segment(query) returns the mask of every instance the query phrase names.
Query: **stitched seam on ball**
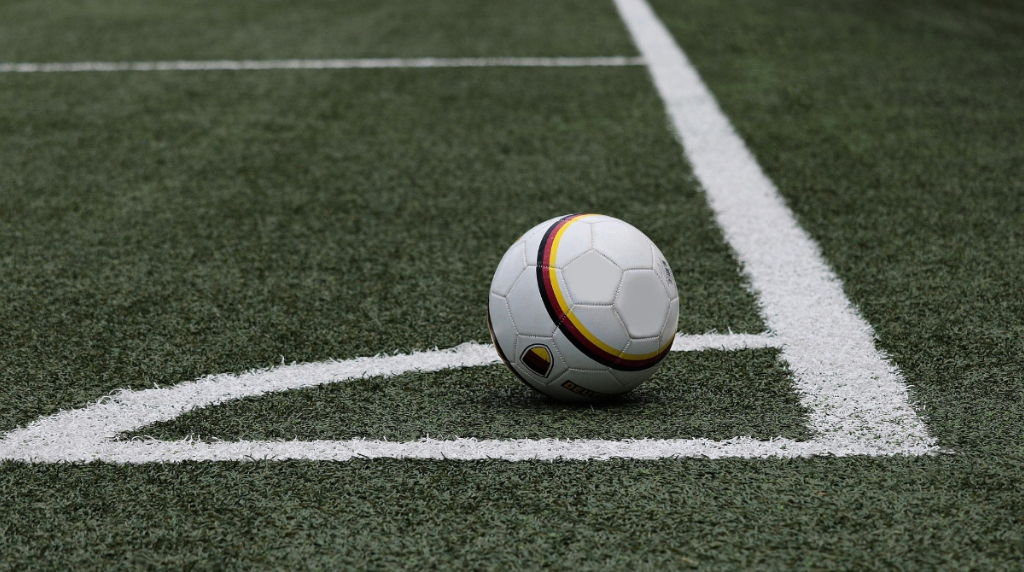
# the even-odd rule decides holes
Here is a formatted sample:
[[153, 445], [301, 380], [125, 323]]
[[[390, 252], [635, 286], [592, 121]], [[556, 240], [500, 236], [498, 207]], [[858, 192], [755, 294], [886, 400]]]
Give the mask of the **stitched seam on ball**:
[[[629, 329], [624, 322], [618, 312], [613, 305], [612, 310], [613, 314], [619, 322], [623, 329], [626, 333], [628, 338], [631, 340], [633, 339], [629, 332]], [[620, 350], [619, 354], [620, 358], [626, 351], [625, 348], [624, 350]], [[627, 342], [627, 348], [630, 346]]]
[[[668, 322], [671, 315], [671, 305], [674, 300], [670, 299], [669, 306], [669, 311], [667, 312], [660, 329], [661, 334], [664, 334], [666, 326]], [[651, 338], [656, 338], [660, 341], [661, 335]], [[677, 313], [677, 320], [678, 318], [678, 311]]]
[[[507, 298], [503, 298], [505, 302], [505, 307], [509, 316], [511, 324], [513, 325], [513, 329], [518, 339], [520, 334], [511, 311], [510, 305], [508, 302]], [[514, 348], [514, 350], [518, 348]]]
[[491, 292], [494, 294], [501, 297], [507, 300], [512, 291], [521, 279], [523, 275], [525, 275], [527, 270], [531, 267], [528, 264], [527, 267], [523, 269], [509, 288], [507, 294], [503, 295]]
[[[555, 266], [555, 269], [562, 270], [573, 262], [585, 255], [591, 252], [595, 252], [600, 255], [606, 259], [609, 259], [599, 251], [595, 249], [591, 246], [586, 250], [570, 259], [569, 261], [564, 263], [560, 263], [562, 266]], [[614, 265], [617, 267], [619, 266], [613, 262], [609, 260]]]
[[[674, 276], [672, 279], [672, 284], [666, 284], [665, 280], [663, 279], [661, 269], [658, 268], [658, 250], [652, 241], [651, 245], [652, 255], [652, 268], [657, 275], [670, 300], [670, 301], [678, 298], [678, 287], [675, 283]], [[667, 270], [671, 273], [671, 266], [667, 264], [667, 259], [665, 259]], [[671, 291], [675, 288], [675, 292]]]
[[575, 367], [569, 367], [567, 371], [572, 372], [578, 372], [601, 373], [607, 373], [611, 374], [612, 368], [598, 369], [579, 368]]
[[625, 276], [625, 271], [620, 268], [621, 273], [620, 278], [616, 286], [616, 289], [612, 299], [612, 306], [615, 302], [617, 300], [620, 293]]

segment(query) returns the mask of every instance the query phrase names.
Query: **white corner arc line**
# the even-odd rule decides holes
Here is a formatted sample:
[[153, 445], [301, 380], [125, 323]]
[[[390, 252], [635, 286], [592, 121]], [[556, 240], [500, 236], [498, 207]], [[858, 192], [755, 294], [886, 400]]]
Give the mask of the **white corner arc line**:
[[771, 334], [715, 334], [689, 335], [677, 334], [674, 339], [671, 351], [676, 352], [689, 352], [713, 350], [724, 351], [736, 351], [746, 349], [781, 348], [779, 339]]
[[[32, 462], [76, 462], [103, 461], [123, 463], [168, 462], [191, 460], [240, 460], [256, 458], [342, 460], [356, 456], [410, 458], [506, 458], [512, 460], [568, 454], [571, 458], [603, 458], [629, 455], [629, 448], [617, 441], [575, 441], [539, 440], [498, 441], [467, 439], [451, 441], [424, 440], [407, 443], [368, 440], [293, 442], [202, 442], [196, 441], [116, 440], [119, 435], [154, 423], [171, 420], [191, 410], [242, 398], [376, 376], [388, 377], [410, 372], [430, 372], [453, 368], [487, 366], [501, 362], [492, 345], [466, 343], [451, 349], [282, 366], [238, 374], [214, 375], [164, 388], [119, 391], [83, 408], [58, 412], [7, 433], [0, 442], [0, 458]], [[733, 350], [779, 346], [774, 336], [743, 334], [709, 334], [690, 336], [676, 335], [672, 351]], [[676, 455], [693, 454], [711, 455], [764, 450], [764, 445], [750, 445], [750, 438], [734, 442], [718, 443], [704, 440], [646, 441], [637, 454], [672, 450]]]
[[828, 265], [815, 241], [803, 230], [775, 187], [731, 124], [692, 64], [645, 0], [613, 0], [645, 61], [695, 174], [703, 188], [716, 219], [756, 293], [763, 319], [782, 344], [782, 357], [789, 365], [818, 441], [840, 450], [856, 442], [868, 449], [885, 444], [876, 454], [885, 454], [882, 450], [897, 444], [905, 454], [926, 454], [938, 451], [936, 442], [910, 405], [907, 386], [899, 371], [875, 346], [873, 329], [846, 298], [840, 279]]
[[379, 58], [323, 59], [251, 60], [227, 60], [120, 62], [0, 63], [0, 73], [116, 72], [137, 71], [217, 71], [370, 69], [512, 67], [618, 67], [644, 65], [641, 57], [612, 56], [608, 57], [519, 57], [457, 58]]

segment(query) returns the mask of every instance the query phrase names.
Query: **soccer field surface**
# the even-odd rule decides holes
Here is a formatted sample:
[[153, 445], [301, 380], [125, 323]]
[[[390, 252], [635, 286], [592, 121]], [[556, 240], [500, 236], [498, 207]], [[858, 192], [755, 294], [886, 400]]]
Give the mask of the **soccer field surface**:
[[[1024, 4], [1017, 2], [642, 1], [184, 1], [48, 0], [0, 4], [0, 570], [137, 569], [1018, 569], [1024, 565], [1024, 102]], [[502, 366], [489, 343], [485, 314], [491, 274], [508, 245], [537, 222], [575, 211], [618, 216], [645, 232], [667, 256], [679, 287], [680, 332], [662, 370], [639, 389], [609, 405], [568, 406], [534, 394]]]

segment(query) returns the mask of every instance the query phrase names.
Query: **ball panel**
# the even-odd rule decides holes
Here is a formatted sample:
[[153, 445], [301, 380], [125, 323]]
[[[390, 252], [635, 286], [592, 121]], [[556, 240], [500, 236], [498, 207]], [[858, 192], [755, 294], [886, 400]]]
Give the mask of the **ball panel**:
[[659, 339], [662, 346], [672, 341], [678, 329], [679, 307], [679, 298], [671, 300], [668, 314]]
[[622, 276], [622, 271], [610, 260], [596, 251], [591, 250], [566, 266], [563, 272], [565, 282], [570, 297], [573, 303], [596, 304], [612, 304]]
[[660, 336], [648, 338], [631, 339], [626, 349], [627, 352], [634, 354], [648, 354], [657, 353], [663, 346]]
[[619, 319], [611, 305], [593, 306], [575, 305], [572, 309], [572, 314], [590, 334], [602, 343], [612, 348], [620, 351], [627, 346], [630, 340], [629, 336], [624, 326]]
[[525, 246], [521, 242], [513, 245], [506, 253], [501, 260], [492, 280], [490, 291], [495, 294], [506, 296], [526, 268]]
[[662, 283], [654, 270], [633, 270], [625, 273], [614, 306], [632, 338], [646, 338], [660, 336], [670, 305], [670, 301]]
[[616, 219], [612, 219], [592, 224], [594, 231], [594, 249], [606, 256], [623, 270], [630, 269], [649, 269], [653, 267], [653, 255], [650, 247], [651, 241], [641, 232], [627, 223]]
[[589, 357], [579, 350], [567, 336], [559, 328], [552, 337], [555, 345], [557, 349], [562, 356], [569, 368], [578, 369], [607, 369]]
[[500, 350], [511, 362], [514, 354], [517, 334], [506, 299], [492, 293], [489, 297], [488, 315], [491, 333], [496, 344], [500, 346]]
[[591, 225], [584, 220], [578, 220], [567, 226], [559, 236], [556, 249], [554, 253], [552, 265], [558, 268], [563, 268], [592, 248]]
[[536, 267], [528, 266], [523, 275], [514, 285], [506, 298], [516, 330], [519, 334], [550, 337], [555, 329], [555, 324], [551, 319], [541, 299], [537, 281], [533, 277], [536, 271]]
[[[555, 276], [554, 286], [553, 290], [554, 295], [547, 295], [548, 299], [557, 313], [560, 311], [567, 311], [575, 303], [571, 292], [567, 284], [564, 270], [549, 268], [547, 272]], [[538, 281], [538, 288], [541, 292], [541, 296], [545, 296], [542, 285]]]
[[595, 403], [599, 400], [586, 397], [574, 392], [568, 388], [560, 384], [565, 383], [573, 388], [571, 380], [565, 379], [560, 379], [554, 381], [549, 385], [537, 389], [540, 393], [564, 403], [578, 404]]
[[647, 380], [660, 368], [661, 362], [658, 364], [648, 369], [637, 371], [629, 371], [613, 370], [610, 372], [619, 382], [622, 386], [624, 391], [629, 391], [635, 388]]
[[[563, 402], [584, 404], [591, 403], [600, 403], [608, 400], [623, 392], [621, 385], [617, 383], [607, 392], [598, 392], [590, 389], [585, 385], [587, 381], [582, 381], [590, 372], [580, 372], [569, 370], [548, 385], [537, 389], [543, 394]], [[608, 383], [608, 379], [599, 379], [596, 383], [590, 382], [595, 386], [602, 386]]]
[[[623, 386], [626, 391], [631, 390], [649, 378], [660, 369], [663, 360], [643, 370], [632, 371], [612, 370], [611, 373]], [[654, 338], [631, 339], [626, 351], [633, 354], [649, 354], [657, 352], [664, 347], [660, 337], [652, 337]]]
[[669, 296], [670, 301], [678, 299], [678, 288], [672, 270], [666, 259], [657, 246], [651, 243], [654, 261], [654, 269], [658, 274]]
[[[558, 381], [556, 385], [566, 389], [574, 390], [570, 387], [566, 387], [565, 381], [568, 381], [586, 390], [607, 396], [613, 396], [623, 393], [624, 389], [621, 383], [607, 370], [579, 370], [569, 369]], [[601, 397], [596, 395], [592, 397]]]

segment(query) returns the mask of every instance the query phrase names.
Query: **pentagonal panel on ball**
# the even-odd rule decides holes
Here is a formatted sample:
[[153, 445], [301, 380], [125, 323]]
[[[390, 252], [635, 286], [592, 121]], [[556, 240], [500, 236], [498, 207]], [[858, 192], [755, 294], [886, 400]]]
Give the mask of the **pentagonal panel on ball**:
[[593, 224], [593, 235], [594, 249], [606, 256], [622, 269], [641, 268], [649, 269], [653, 267], [652, 242], [641, 232], [627, 223], [614, 219]]
[[591, 250], [566, 266], [562, 272], [572, 302], [576, 304], [609, 304], [613, 302], [622, 275], [622, 271], [611, 261], [597, 252]]
[[512, 288], [506, 298], [517, 333], [522, 335], [543, 336], [550, 336], [556, 327], [541, 299], [538, 287], [538, 282], [535, 277], [536, 267], [529, 266], [521, 277]]
[[670, 306], [670, 301], [660, 278], [654, 270], [637, 270], [625, 272], [614, 304], [615, 308], [632, 338], [649, 338], [660, 337]]

